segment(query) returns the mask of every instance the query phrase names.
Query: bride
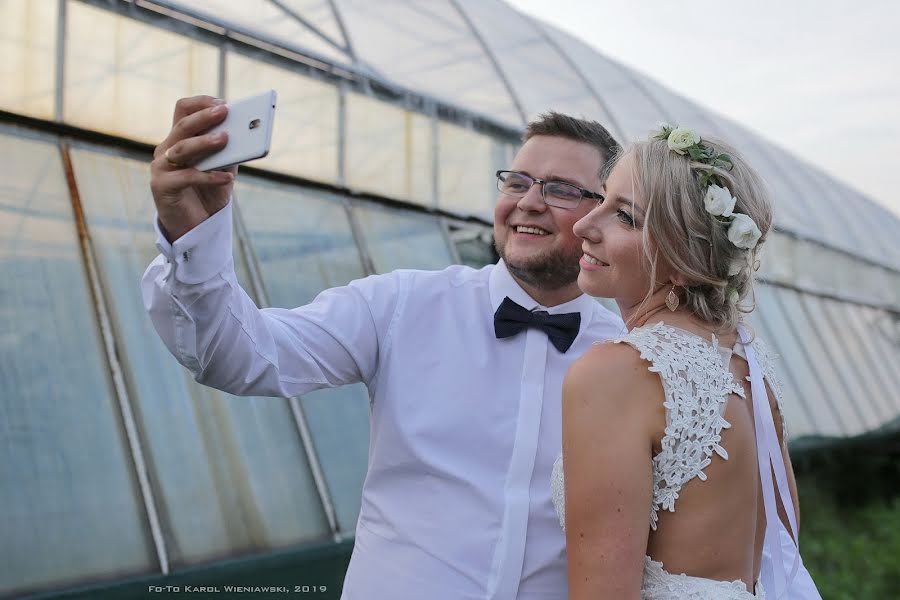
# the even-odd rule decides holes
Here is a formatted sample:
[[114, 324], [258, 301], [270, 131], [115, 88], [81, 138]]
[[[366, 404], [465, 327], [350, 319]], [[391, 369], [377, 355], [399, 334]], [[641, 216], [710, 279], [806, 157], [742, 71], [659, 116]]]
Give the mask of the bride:
[[779, 540], [778, 518], [796, 541], [799, 506], [780, 413], [781, 392], [775, 377], [772, 355], [740, 320], [752, 307], [752, 277], [760, 245], [772, 223], [772, 208], [759, 177], [736, 153], [687, 129], [667, 127], [619, 155], [605, 181], [605, 200], [575, 225], [575, 233], [584, 240], [579, 286], [593, 296], [614, 298], [630, 330], [622, 339], [596, 345], [573, 365], [565, 379], [563, 395], [563, 451], [553, 471], [553, 500], [566, 531], [571, 599], [742, 599], [783, 597], [795, 574], [781, 565], [779, 544], [773, 544], [774, 589], [764, 590], [759, 581], [766, 533]]

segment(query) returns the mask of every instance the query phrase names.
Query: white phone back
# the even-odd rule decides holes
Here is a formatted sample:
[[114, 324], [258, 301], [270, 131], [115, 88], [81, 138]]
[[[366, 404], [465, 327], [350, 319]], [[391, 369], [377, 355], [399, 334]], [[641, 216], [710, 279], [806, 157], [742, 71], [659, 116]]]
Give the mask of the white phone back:
[[227, 104], [229, 110], [225, 121], [205, 133], [226, 131], [229, 137], [227, 145], [220, 151], [205, 158], [193, 167], [199, 170], [205, 171], [220, 169], [266, 156], [270, 148], [277, 94], [273, 89], [264, 93]]

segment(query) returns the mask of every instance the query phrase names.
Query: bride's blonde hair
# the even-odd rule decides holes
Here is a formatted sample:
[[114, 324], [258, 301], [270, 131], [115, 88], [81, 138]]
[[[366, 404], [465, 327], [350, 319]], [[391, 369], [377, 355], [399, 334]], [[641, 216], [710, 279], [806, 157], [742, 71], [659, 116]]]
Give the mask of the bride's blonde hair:
[[[637, 142], [621, 152], [612, 162], [616, 162], [629, 155], [634, 158], [633, 178], [636, 193], [646, 200], [643, 248], [652, 281], [656, 281], [657, 266], [660, 258], [684, 277], [685, 284], [679, 298], [695, 316], [702, 320], [716, 325], [719, 330], [733, 330], [743, 314], [751, 312], [755, 303], [753, 296], [753, 273], [758, 267], [758, 252], [772, 224], [772, 205], [767, 189], [758, 175], [734, 149], [716, 140], [703, 137], [703, 144], [729, 156], [733, 165], [728, 169], [692, 159], [688, 154], [680, 154], [670, 149], [665, 138]], [[749, 250], [737, 247], [728, 238], [728, 225], [705, 210], [704, 201], [707, 187], [701, 180], [702, 175], [711, 171], [736, 199], [733, 212], [748, 215], [759, 229], [762, 235], [755, 247]], [[735, 274], [729, 274], [731, 265], [743, 264]]]

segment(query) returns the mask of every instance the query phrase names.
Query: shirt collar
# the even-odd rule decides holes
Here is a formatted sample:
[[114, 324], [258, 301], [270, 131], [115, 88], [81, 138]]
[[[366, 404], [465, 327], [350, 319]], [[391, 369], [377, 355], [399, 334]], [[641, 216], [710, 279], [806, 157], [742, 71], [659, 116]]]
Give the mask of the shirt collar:
[[492, 314], [497, 310], [506, 296], [529, 311], [538, 310], [545, 310], [552, 314], [577, 312], [581, 313], [581, 329], [583, 329], [590, 323], [596, 303], [590, 296], [583, 294], [568, 302], [552, 307], [546, 307], [541, 305], [528, 294], [516, 281], [509, 272], [504, 262], [501, 258], [490, 273], [489, 285]]

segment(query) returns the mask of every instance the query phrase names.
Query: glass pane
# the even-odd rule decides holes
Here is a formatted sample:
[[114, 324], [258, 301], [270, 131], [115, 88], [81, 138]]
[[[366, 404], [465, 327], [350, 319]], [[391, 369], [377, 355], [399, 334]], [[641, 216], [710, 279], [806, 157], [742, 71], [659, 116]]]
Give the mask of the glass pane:
[[131, 458], [99, 333], [95, 306], [89, 288], [58, 145], [7, 134], [8, 129], [0, 132], [0, 238], [3, 246], [0, 288], [0, 440], [0, 562], [0, 596], [39, 587], [149, 571], [157, 567], [141, 496], [131, 470]]
[[831, 359], [836, 367], [836, 374], [844, 383], [847, 395], [839, 400], [853, 405], [868, 429], [874, 429], [882, 423], [879, 407], [872, 405], [877, 391], [863, 375], [861, 371], [863, 359], [857, 339], [836, 328], [836, 322], [830, 320], [824, 311], [823, 302], [820, 298], [807, 294], [796, 294], [802, 303], [813, 326], [824, 341], [822, 348]]
[[194, 563], [231, 554], [290, 545], [324, 536], [329, 533], [300, 438], [286, 399], [238, 398], [195, 383], [190, 373], [176, 362], [161, 342], [144, 311], [138, 283], [149, 262], [156, 254], [152, 224], [154, 209], [148, 186], [147, 163], [75, 148], [72, 155], [86, 218], [119, 339], [119, 352], [133, 395], [134, 403], [166, 524], [170, 557], [176, 563]]
[[859, 308], [848, 303], [831, 301], [822, 302], [833, 323], [840, 323], [844, 339], [846, 339], [850, 353], [855, 359], [855, 366], [859, 371], [859, 376], [867, 382], [871, 401], [879, 410], [881, 424], [888, 422], [900, 414], [900, 387], [886, 371], [882, 360], [872, 342], [870, 332], [863, 329], [855, 314]]
[[889, 330], [889, 325], [894, 318], [882, 311], [860, 306], [856, 306], [851, 312], [851, 317], [857, 320], [862, 328], [867, 332], [867, 336], [878, 353], [878, 363], [882, 369], [889, 377], [892, 382], [893, 405], [895, 416], [900, 409], [900, 340], [892, 336]]
[[[313, 30], [305, 25], [297, 16], [308, 22], [313, 21], [334, 20], [328, 6], [320, 6], [325, 3], [293, 0], [281, 0], [283, 2], [218, 0], [167, 0], [167, 4], [184, 7], [214, 23], [224, 25], [228, 29], [240, 31], [262, 41], [282, 46], [296, 51], [309, 50], [322, 57], [347, 64], [353, 63], [342, 48], [345, 44], [342, 38], [333, 34], [334, 27]], [[306, 10], [317, 8], [315, 15], [308, 14]]]
[[673, 123], [681, 124], [695, 129], [701, 136], [710, 137], [721, 137], [720, 130], [714, 115], [704, 108], [654, 80], [634, 71], [632, 75], [646, 91], [654, 97], [659, 105], [665, 106], [666, 111]]
[[454, 262], [438, 220], [434, 217], [408, 212], [388, 209], [377, 206], [359, 204], [354, 209], [365, 238], [368, 251], [377, 273], [383, 273], [402, 268], [433, 270], [443, 269]]
[[307, 304], [322, 290], [346, 284], [365, 275], [346, 209], [340, 197], [320, 192], [271, 182], [256, 178], [241, 176], [238, 180], [237, 194], [242, 215], [271, 305], [281, 307], [292, 307]]
[[658, 122], [667, 120], [667, 112], [648, 92], [635, 84], [635, 74], [624, 66], [600, 54], [592, 47], [564, 31], [547, 24], [543, 24], [544, 28], [565, 53], [575, 62], [585, 77], [594, 82], [606, 111], [614, 121], [609, 124], [610, 130], [615, 133], [619, 142], [625, 144], [634, 140], [646, 138], [650, 132]]
[[586, 116], [604, 123], [610, 121], [604, 109], [579, 73], [575, 71], [570, 61], [562, 55], [555, 45], [546, 39], [538, 25], [529, 17], [511, 8], [506, 3], [495, 0], [458, 0], [459, 8], [466, 13], [472, 26], [479, 30], [481, 38], [498, 63], [499, 67], [529, 120], [536, 118], [539, 114], [550, 110], [554, 110], [578, 116]]
[[766, 341], [777, 348], [782, 358], [781, 369], [794, 380], [797, 394], [795, 401], [802, 404], [814, 425], [812, 433], [829, 436], [843, 436], [848, 434], [848, 425], [840, 421], [828, 396], [825, 383], [819, 375], [819, 371], [831, 367], [814, 364], [809, 353], [809, 332], [786, 313], [776, 299], [777, 289], [766, 285], [757, 285], [755, 289], [758, 310], [764, 318], [772, 337]]
[[218, 87], [218, 50], [213, 46], [132, 20], [84, 3], [68, 1], [67, 8], [66, 64], [63, 119], [68, 123], [94, 130], [157, 144], [166, 136], [171, 126], [175, 102], [181, 97], [203, 94], [216, 95]]
[[317, 390], [302, 397], [302, 405], [325, 476], [335, 510], [339, 528], [344, 536], [352, 535], [355, 531], [360, 509], [363, 484], [367, 473], [370, 432], [369, 398], [367, 388], [361, 383], [334, 388]]
[[521, 126], [521, 117], [489, 57], [453, 2], [408, 2], [404, 0], [342, 0], [338, 5], [357, 55], [377, 72], [391, 81], [442, 99], [452, 99], [453, 103], [515, 126]]
[[0, 54], [3, 58], [0, 63], [0, 109], [49, 120], [54, 119], [58, 6], [56, 2], [25, 0], [4, 0], [0, 5]]
[[278, 97], [271, 149], [267, 157], [248, 163], [253, 166], [291, 174], [315, 180], [333, 183], [337, 180], [338, 110], [339, 91], [334, 85], [323, 83], [244, 55], [231, 52], [226, 56], [226, 98], [230, 100], [260, 93], [268, 89], [276, 89]]
[[852, 402], [852, 393], [839, 373], [839, 366], [829, 352], [823, 347], [830, 342], [810, 320], [797, 292], [782, 288], [777, 288], [773, 290], [773, 295], [786, 314], [791, 329], [808, 354], [815, 377], [821, 381], [825, 390], [824, 401], [830, 405], [842, 424], [843, 428], [848, 435], [856, 435], [865, 431], [867, 426], [858, 409]]
[[509, 146], [478, 132], [442, 122], [439, 127], [439, 206], [447, 211], [466, 216], [475, 216], [493, 222], [494, 205], [498, 193], [496, 188], [495, 171], [509, 167], [511, 160], [509, 156]]
[[[271, 306], [292, 307], [307, 304], [322, 290], [346, 284], [365, 275], [344, 205], [338, 197], [243, 176], [239, 181], [239, 202]], [[321, 390], [303, 396], [302, 405], [335, 507], [340, 530], [354, 532], [359, 511], [362, 486], [366, 474], [369, 438], [368, 394], [364, 384]]]
[[493, 241], [493, 232], [491, 228], [449, 223], [449, 233], [451, 241], [455, 246], [460, 258], [461, 263], [477, 269], [489, 264], [495, 264], [499, 259]]
[[[789, 437], [792, 441], [806, 435], [813, 435], [819, 433], [813, 420], [810, 416], [804, 403], [804, 397], [798, 390], [790, 364], [784, 357], [779, 342], [779, 336], [776, 336], [766, 317], [767, 313], [755, 309], [749, 318], [753, 333], [759, 336], [769, 347], [771, 351], [778, 355], [775, 364], [776, 376], [782, 388], [784, 417]], [[755, 289], [763, 286], [756, 284]]]
[[403, 110], [372, 98], [352, 93], [347, 95], [346, 181], [349, 187], [355, 190], [372, 192], [391, 198], [411, 200], [427, 206], [432, 205], [433, 187], [433, 149], [431, 119], [423, 115]]

